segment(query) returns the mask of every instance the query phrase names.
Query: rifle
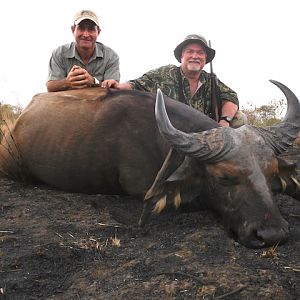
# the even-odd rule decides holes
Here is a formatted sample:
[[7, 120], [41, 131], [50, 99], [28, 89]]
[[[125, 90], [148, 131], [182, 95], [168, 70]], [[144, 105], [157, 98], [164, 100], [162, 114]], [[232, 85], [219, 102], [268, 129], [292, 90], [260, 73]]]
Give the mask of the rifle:
[[[217, 90], [218, 84], [218, 80], [216, 74], [213, 73], [213, 69], [212, 60], [210, 63], [210, 67], [211, 85], [211, 109], [210, 113], [213, 119], [217, 121], [218, 123], [222, 112], [222, 105], [221, 101], [219, 97], [218, 88]], [[211, 42], [209, 39], [209, 47], [211, 47]]]

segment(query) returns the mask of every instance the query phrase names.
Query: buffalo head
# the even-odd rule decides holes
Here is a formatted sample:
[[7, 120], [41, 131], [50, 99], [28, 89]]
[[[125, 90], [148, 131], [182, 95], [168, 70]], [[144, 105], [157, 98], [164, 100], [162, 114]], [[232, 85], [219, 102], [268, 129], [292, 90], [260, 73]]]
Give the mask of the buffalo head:
[[170, 143], [171, 149], [151, 188], [147, 192], [143, 211], [140, 221], [140, 225], [144, 225], [152, 211], [159, 213], [168, 203], [173, 203], [177, 207], [182, 203], [196, 201], [204, 203], [220, 215], [226, 227], [235, 237], [239, 242], [250, 248], [257, 248], [285, 242], [288, 236], [288, 224], [281, 215], [272, 195], [271, 186], [274, 179], [278, 178], [279, 168], [278, 155], [286, 150], [297, 136], [300, 128], [300, 104], [295, 95], [284, 85], [275, 81], [270, 81], [282, 90], [286, 97], [288, 105], [286, 116], [280, 124], [266, 128], [262, 128], [246, 125], [236, 129], [220, 127], [198, 133], [186, 133], [174, 128], [169, 119], [166, 110], [162, 93], [158, 90], [155, 109], [157, 124], [162, 135]]

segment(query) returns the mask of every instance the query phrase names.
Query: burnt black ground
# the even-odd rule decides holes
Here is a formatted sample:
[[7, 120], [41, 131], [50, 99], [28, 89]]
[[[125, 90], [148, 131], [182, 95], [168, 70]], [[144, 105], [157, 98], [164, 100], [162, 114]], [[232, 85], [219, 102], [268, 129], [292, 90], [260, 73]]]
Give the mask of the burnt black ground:
[[282, 214], [291, 226], [291, 235], [288, 242], [275, 250], [269, 249], [248, 249], [238, 244], [228, 236], [215, 216], [207, 211], [188, 212], [171, 212], [152, 219], [149, 230], [141, 230], [136, 226], [142, 207], [141, 201], [128, 197], [75, 194], [59, 191], [43, 186], [25, 185], [0, 177], [0, 299], [171, 299], [300, 299], [300, 202], [286, 196], [277, 197]]

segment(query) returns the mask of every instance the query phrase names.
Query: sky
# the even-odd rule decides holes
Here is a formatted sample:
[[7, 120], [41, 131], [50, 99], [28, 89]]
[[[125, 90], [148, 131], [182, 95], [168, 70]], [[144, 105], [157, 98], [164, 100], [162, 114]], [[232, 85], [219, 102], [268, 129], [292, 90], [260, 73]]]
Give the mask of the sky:
[[[1, 3], [2, 15], [0, 19], [1, 36], [0, 57], [0, 102], [25, 107], [36, 93], [46, 92], [46, 85], [49, 59], [53, 50], [63, 44], [73, 41], [71, 29], [76, 12], [83, 9], [93, 10], [99, 16], [101, 31], [98, 40], [116, 51], [120, 58], [121, 82], [137, 78], [152, 69], [169, 64], [179, 65], [173, 54], [175, 47], [189, 34], [195, 33], [205, 36], [217, 53], [212, 66], [219, 79], [236, 91], [239, 97], [241, 107], [245, 107], [250, 103], [259, 106], [284, 97], [281, 91], [268, 80], [273, 79], [281, 82], [287, 86], [300, 98], [300, 29], [298, 0], [254, 0], [250, 1], [232, 0], [192, 0], [188, 1], [168, 0], [116, 0], [112, 1], [96, 0], [45, 0], [41, 1], [31, 0], [12, 0]], [[209, 72], [209, 64], [204, 69]]]

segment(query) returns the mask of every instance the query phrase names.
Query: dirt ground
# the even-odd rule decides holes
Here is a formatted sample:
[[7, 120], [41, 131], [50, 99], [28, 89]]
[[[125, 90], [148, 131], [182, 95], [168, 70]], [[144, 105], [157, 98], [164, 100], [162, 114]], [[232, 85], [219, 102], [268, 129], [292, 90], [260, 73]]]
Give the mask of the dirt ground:
[[283, 215], [291, 226], [291, 235], [289, 241], [284, 245], [274, 248], [255, 250], [241, 246], [229, 237], [216, 217], [208, 211], [186, 212], [169, 212], [153, 218], [148, 230], [142, 230], [136, 226], [142, 207], [141, 201], [128, 197], [75, 194], [58, 191], [44, 186], [25, 185], [0, 177], [0, 299], [160, 299], [300, 299], [300, 203], [289, 197], [277, 197]]

